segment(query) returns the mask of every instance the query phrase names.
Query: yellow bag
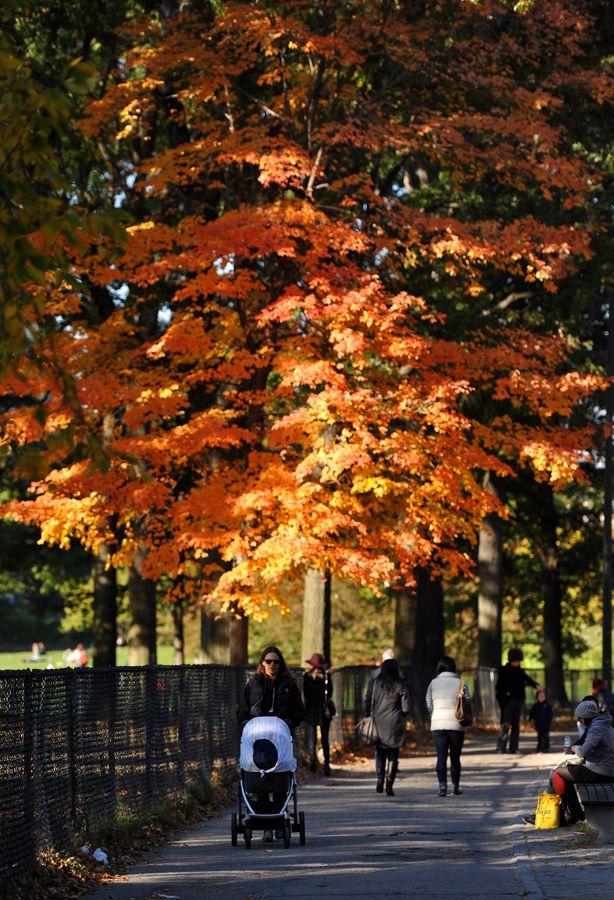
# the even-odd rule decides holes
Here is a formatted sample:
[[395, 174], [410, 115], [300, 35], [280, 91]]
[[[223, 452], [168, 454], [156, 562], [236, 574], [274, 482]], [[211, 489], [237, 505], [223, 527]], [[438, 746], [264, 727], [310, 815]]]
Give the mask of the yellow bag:
[[535, 828], [546, 829], [559, 827], [560, 819], [561, 797], [557, 794], [542, 792], [538, 798], [535, 816]]

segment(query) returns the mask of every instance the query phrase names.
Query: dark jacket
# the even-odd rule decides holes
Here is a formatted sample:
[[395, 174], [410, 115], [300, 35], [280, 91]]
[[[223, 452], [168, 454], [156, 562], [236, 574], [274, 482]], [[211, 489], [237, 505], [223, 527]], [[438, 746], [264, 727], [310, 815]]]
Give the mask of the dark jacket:
[[500, 668], [495, 690], [497, 700], [502, 708], [509, 700], [519, 700], [524, 701], [525, 697], [525, 686], [529, 685], [535, 688], [539, 685], [519, 666], [513, 666], [509, 662]]
[[299, 688], [291, 676], [282, 674], [273, 682], [262, 674], [258, 674], [251, 677], [246, 685], [242, 698], [237, 708], [237, 716], [242, 728], [247, 721], [258, 716], [274, 715], [284, 720], [291, 730], [297, 727], [304, 718], [304, 708]]
[[366, 697], [365, 706], [366, 714], [373, 716], [379, 736], [378, 746], [389, 748], [397, 748], [402, 745], [405, 737], [405, 720], [410, 708], [410, 699], [408, 687], [404, 681], [395, 682], [390, 691], [385, 691], [380, 676], [374, 680], [371, 695]]
[[605, 689], [600, 691], [595, 698], [598, 704], [602, 709], [606, 708], [610, 714], [614, 719], [614, 693], [609, 690]]
[[548, 730], [551, 724], [553, 716], [553, 710], [551, 704], [546, 700], [544, 701], [536, 701], [531, 708], [529, 712], [529, 718], [534, 720], [536, 729], [541, 730]]
[[305, 707], [305, 720], [308, 724], [320, 726], [331, 720], [325, 718], [324, 713], [325, 701], [332, 699], [333, 688], [332, 685], [332, 680], [326, 671], [323, 675], [313, 675], [309, 673], [305, 674], [303, 682], [303, 691]]
[[580, 749], [579, 756], [583, 757], [585, 765], [590, 769], [598, 774], [614, 777], [614, 731], [612, 727], [612, 718], [607, 710], [597, 715], [590, 723], [583, 736], [582, 742], [577, 740], [576, 744]]

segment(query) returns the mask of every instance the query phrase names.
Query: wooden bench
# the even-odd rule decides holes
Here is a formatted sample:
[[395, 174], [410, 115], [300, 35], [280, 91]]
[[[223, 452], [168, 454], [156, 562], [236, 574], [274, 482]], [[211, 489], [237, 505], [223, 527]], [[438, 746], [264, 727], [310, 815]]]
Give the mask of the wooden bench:
[[614, 783], [594, 784], [586, 784], [580, 783], [574, 785], [578, 797], [584, 808], [588, 824], [597, 829], [601, 839], [607, 842], [614, 842]]

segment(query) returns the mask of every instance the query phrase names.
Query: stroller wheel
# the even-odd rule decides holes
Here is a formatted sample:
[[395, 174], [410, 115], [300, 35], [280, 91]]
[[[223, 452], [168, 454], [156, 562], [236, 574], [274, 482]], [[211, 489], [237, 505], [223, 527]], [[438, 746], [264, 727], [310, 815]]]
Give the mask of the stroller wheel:
[[283, 840], [284, 848], [289, 848], [291, 844], [291, 838], [292, 830], [290, 820], [286, 820], [284, 824], [283, 833]]
[[238, 843], [237, 817], [237, 814], [233, 812], [231, 816], [231, 840], [232, 846], [236, 847]]
[[244, 836], [245, 848], [250, 850], [252, 839], [252, 830], [250, 826], [245, 826], [244, 832]]
[[299, 837], [300, 845], [305, 845], [305, 815], [302, 810], [299, 814]]

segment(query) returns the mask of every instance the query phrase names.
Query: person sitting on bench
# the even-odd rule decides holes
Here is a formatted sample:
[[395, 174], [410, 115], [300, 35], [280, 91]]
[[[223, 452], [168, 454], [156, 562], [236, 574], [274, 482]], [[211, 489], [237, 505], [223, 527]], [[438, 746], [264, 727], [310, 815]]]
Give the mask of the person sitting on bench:
[[583, 726], [584, 730], [579, 741], [571, 748], [571, 752], [578, 759], [557, 767], [552, 774], [552, 782], [555, 793], [560, 794], [562, 801], [562, 811], [566, 824], [572, 825], [585, 819], [585, 814], [574, 788], [573, 784], [604, 783], [614, 783], [614, 728], [612, 728], [612, 717], [606, 708], [601, 711], [594, 699], [583, 700], [576, 706], [575, 715], [579, 725]]

